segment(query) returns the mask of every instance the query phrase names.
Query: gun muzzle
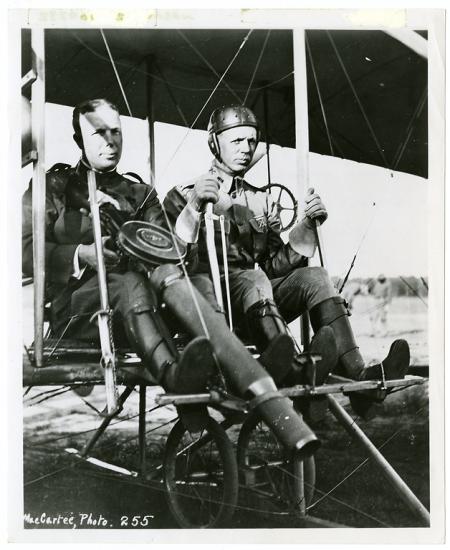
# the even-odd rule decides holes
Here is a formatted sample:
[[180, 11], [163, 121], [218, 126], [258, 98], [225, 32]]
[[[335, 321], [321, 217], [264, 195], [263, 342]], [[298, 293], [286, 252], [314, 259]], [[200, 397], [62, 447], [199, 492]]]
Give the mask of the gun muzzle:
[[194, 287], [189, 288], [189, 284], [178, 267], [172, 264], [158, 266], [151, 274], [150, 281], [153, 287], [187, 334], [193, 337], [206, 335], [203, 327], [207, 327], [211, 344], [228, 383], [240, 396], [251, 400], [251, 406], [255, 408], [283, 445], [290, 451], [298, 452], [307, 456], [312, 454], [320, 445], [319, 440], [295, 410], [290, 399], [279, 394], [273, 380], [259, 362], [255, 360], [235, 334], [230, 331], [226, 323], [224, 315], [214, 310], [206, 300]]
[[260, 417], [277, 437], [280, 442], [288, 451], [293, 453], [301, 459], [311, 456], [317, 451], [321, 444], [319, 440], [303, 419], [300, 413], [294, 410], [292, 401], [287, 397], [283, 396], [278, 392], [272, 393], [268, 392], [254, 398], [250, 403], [250, 407], [256, 410]]

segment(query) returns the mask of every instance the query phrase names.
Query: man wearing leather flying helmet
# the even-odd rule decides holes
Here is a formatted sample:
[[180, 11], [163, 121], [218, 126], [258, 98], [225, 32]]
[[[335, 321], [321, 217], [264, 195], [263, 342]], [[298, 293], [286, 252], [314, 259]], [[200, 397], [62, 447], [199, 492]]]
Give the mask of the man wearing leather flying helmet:
[[[157, 252], [151, 265], [133, 264], [138, 269], [117, 269], [118, 254], [108, 247], [105, 239], [103, 250], [107, 271], [109, 305], [113, 312], [113, 326], [124, 329], [128, 342], [157, 381], [168, 390], [183, 393], [197, 393], [205, 389], [207, 382], [219, 366], [233, 391], [253, 402], [252, 406], [287, 449], [307, 455], [315, 451], [319, 443], [316, 436], [295, 412], [290, 399], [278, 393], [274, 381], [228, 328], [224, 316], [209, 305], [214, 301], [211, 282], [208, 276], [196, 274], [188, 282], [176, 262], [159, 265]], [[75, 168], [58, 165], [47, 173], [46, 222], [46, 267], [49, 298], [52, 304], [52, 325], [55, 335], [87, 340], [98, 340], [98, 328], [89, 321], [100, 308], [98, 277], [96, 273], [97, 263], [88, 201], [87, 169], [96, 172], [97, 198], [101, 208], [113, 208], [116, 213], [140, 214], [142, 220], [154, 223], [145, 230], [150, 235], [165, 227], [161, 207], [154, 187], [117, 173], [116, 168], [122, 152], [122, 138], [119, 112], [113, 104], [103, 98], [85, 102], [76, 107], [73, 113], [74, 138], [81, 150], [81, 159]], [[33, 275], [32, 201], [30, 187], [23, 199], [23, 270], [26, 275]], [[161, 302], [191, 340], [180, 356], [158, 311]], [[180, 241], [179, 248], [186, 246]]]
[[[273, 358], [270, 348], [277, 347], [283, 351], [278, 360], [268, 362], [266, 366], [276, 381], [286, 383], [307, 383], [309, 375], [300, 358], [295, 354], [292, 340], [289, 348], [286, 344], [287, 324], [308, 309], [316, 340], [312, 345], [325, 356], [317, 370], [318, 383], [324, 381], [330, 369], [355, 380], [382, 379], [382, 368], [386, 379], [402, 378], [409, 365], [409, 347], [405, 340], [396, 340], [382, 364], [366, 367], [355, 341], [344, 300], [337, 295], [327, 272], [323, 267], [308, 267], [307, 260], [314, 255], [316, 245], [315, 222], [323, 223], [329, 217], [320, 196], [311, 189], [307, 192], [303, 217], [290, 232], [288, 242], [284, 243], [280, 236], [280, 220], [271, 198], [267, 193], [245, 181], [244, 176], [251, 162], [259, 140], [259, 124], [253, 112], [245, 106], [227, 106], [215, 110], [211, 115], [208, 127], [208, 143], [214, 159], [208, 172], [192, 181], [171, 190], [165, 200], [166, 208], [176, 222], [176, 233], [198, 251], [199, 270], [207, 271], [207, 254], [201, 215], [207, 202], [214, 203], [214, 213], [225, 216], [226, 222], [228, 267], [233, 318], [243, 324], [261, 352]], [[333, 343], [337, 348], [338, 365], [336, 370], [333, 354], [326, 351], [333, 348]], [[255, 269], [257, 263], [261, 269]]]

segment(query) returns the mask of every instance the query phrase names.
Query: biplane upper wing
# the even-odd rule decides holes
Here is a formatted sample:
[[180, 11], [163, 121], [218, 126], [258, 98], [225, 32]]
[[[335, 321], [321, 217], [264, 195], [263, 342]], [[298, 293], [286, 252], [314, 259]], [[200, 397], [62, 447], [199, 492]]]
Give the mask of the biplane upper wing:
[[[260, 120], [265, 120], [263, 138], [284, 147], [295, 147], [294, 67], [292, 30], [253, 30], [212, 98], [208, 98], [249, 30], [199, 29], [117, 29], [104, 31], [134, 116], [145, 118], [147, 114], [149, 89], [152, 88], [152, 110], [156, 121], [198, 128], [205, 129], [212, 108], [229, 103], [244, 103], [254, 109]], [[306, 32], [309, 130], [310, 151], [335, 156], [427, 177], [427, 59], [383, 31], [310, 30]], [[99, 29], [48, 29], [46, 33], [46, 101], [72, 106], [87, 98], [106, 96], [119, 105], [123, 114], [128, 112]], [[23, 31], [23, 75], [29, 68], [29, 31]], [[426, 33], [416, 34], [426, 44]]]

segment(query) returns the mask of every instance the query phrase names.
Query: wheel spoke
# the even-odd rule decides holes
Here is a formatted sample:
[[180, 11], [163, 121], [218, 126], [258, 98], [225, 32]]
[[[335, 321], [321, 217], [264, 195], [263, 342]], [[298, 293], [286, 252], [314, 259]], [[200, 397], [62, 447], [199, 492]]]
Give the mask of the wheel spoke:
[[[269, 509], [281, 510], [283, 514], [298, 514], [297, 496], [300, 488], [296, 485], [304, 482], [294, 474], [297, 463], [287, 458], [283, 448], [274, 435], [264, 424], [256, 419], [255, 413], [244, 422], [239, 436], [238, 447], [238, 463], [242, 472], [245, 486], [248, 492], [255, 500], [254, 506]], [[305, 488], [314, 484], [313, 471], [310, 466], [307, 470]], [[312, 497], [312, 491], [307, 489], [308, 503]], [[264, 504], [258, 504], [258, 500], [264, 502]]]
[[206, 431], [195, 437], [185, 430], [184, 426], [179, 422], [173, 429], [168, 438], [164, 464], [164, 479], [167, 491], [167, 498], [169, 506], [178, 524], [182, 527], [217, 527], [231, 517], [236, 502], [238, 484], [236, 463], [232, 446], [224, 430], [213, 419], [209, 418]]

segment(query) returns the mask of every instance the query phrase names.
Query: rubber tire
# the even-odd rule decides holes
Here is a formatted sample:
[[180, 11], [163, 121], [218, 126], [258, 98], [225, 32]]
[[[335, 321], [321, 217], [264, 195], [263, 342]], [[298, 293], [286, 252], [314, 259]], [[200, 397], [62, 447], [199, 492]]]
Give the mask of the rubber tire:
[[[275, 436], [256, 413], [252, 413], [243, 424], [239, 434], [237, 452], [237, 457], [238, 467], [242, 477], [246, 463], [248, 448], [249, 443], [254, 435], [255, 430], [260, 422], [271, 436], [274, 442], [276, 442]], [[305, 503], [307, 508], [312, 503], [315, 487], [316, 473], [314, 456], [310, 456], [303, 461], [304, 490], [305, 494]], [[286, 461], [286, 466], [282, 469], [290, 471], [289, 481], [293, 483], [299, 481], [294, 474], [295, 468], [294, 461], [303, 462], [299, 459], [295, 458], [290, 461]], [[290, 501], [290, 506], [294, 507], [293, 495], [297, 494], [300, 489], [299, 487], [292, 486], [292, 495], [284, 495], [287, 500]], [[241, 479], [241, 486], [245, 484], [245, 479]], [[277, 443], [282, 453], [282, 447], [277, 441]], [[276, 496], [274, 493], [273, 504], [276, 500]]]
[[[223, 471], [222, 492], [218, 511], [210, 521], [206, 522], [201, 521], [197, 522], [186, 515], [184, 497], [179, 495], [176, 483], [176, 470], [179, 447], [184, 435], [188, 432], [183, 423], [179, 420], [169, 434], [166, 445], [163, 465], [164, 481], [167, 502], [171, 512], [178, 525], [182, 528], [215, 528], [223, 526], [231, 519], [237, 502], [238, 494], [238, 470], [234, 448], [225, 431], [213, 418], [209, 417], [207, 423], [206, 429], [199, 435], [199, 439], [206, 437], [205, 445], [213, 440], [220, 457], [220, 461]], [[195, 500], [193, 500], [194, 505], [189, 503], [189, 513], [195, 509]]]

